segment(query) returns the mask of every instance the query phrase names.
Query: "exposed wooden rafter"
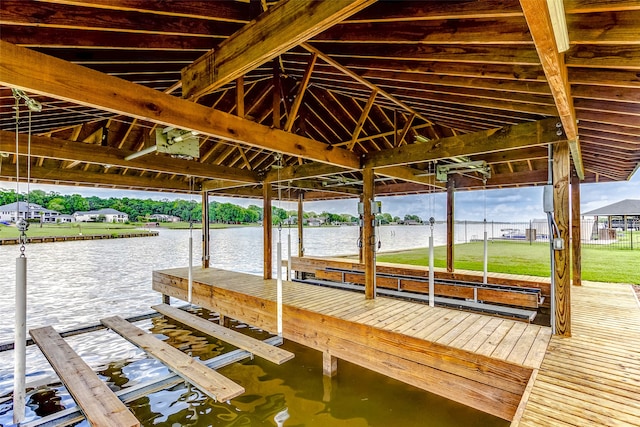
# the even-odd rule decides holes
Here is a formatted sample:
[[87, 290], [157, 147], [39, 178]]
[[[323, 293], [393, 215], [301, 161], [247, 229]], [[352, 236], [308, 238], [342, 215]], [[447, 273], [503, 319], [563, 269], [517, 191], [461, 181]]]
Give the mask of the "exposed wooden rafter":
[[336, 0], [319, 2], [311, 0], [284, 0], [265, 12], [257, 19], [248, 24], [218, 46], [201, 57], [182, 71], [183, 97], [189, 99], [196, 99], [224, 85], [305, 41], [324, 30], [356, 13], [376, 0]]
[[432, 124], [432, 121], [402, 101], [393, 96], [362, 77], [348, 68], [343, 66], [328, 55], [308, 43], [302, 43], [301, 46], [310, 52], [318, 55], [321, 59], [344, 73], [368, 88], [376, 91], [382, 96], [401, 108], [415, 115], [427, 123]]
[[[173, 96], [43, 54], [0, 41], [0, 49], [3, 53], [0, 63], [0, 84], [24, 89], [33, 92], [154, 122], [160, 124], [190, 129], [200, 133], [234, 142], [267, 149], [312, 160], [340, 165], [350, 168], [359, 168], [359, 159], [355, 154], [343, 149], [328, 149], [325, 144], [276, 129], [271, 129], [265, 126]], [[74, 85], [67, 84], [68, 76], [74, 76]], [[45, 74], [40, 72], [43, 67], [49, 71]]]
[[[58, 138], [31, 136], [31, 155], [35, 157], [44, 157], [75, 162], [82, 162], [167, 173], [174, 173], [187, 176], [194, 176], [211, 179], [224, 179], [243, 182], [254, 183], [260, 182], [257, 174], [250, 171], [222, 166], [204, 165], [198, 162], [153, 155], [131, 160], [125, 160], [124, 157], [133, 152], [79, 142], [67, 141]], [[10, 152], [15, 151], [15, 133], [0, 130], [0, 152]], [[28, 136], [20, 133], [19, 137], [21, 154], [26, 154]]]
[[584, 179], [584, 169], [578, 133], [576, 113], [574, 107], [563, 54], [559, 53], [546, 0], [520, 0], [521, 5], [549, 85], [568, 140], [572, 158], [577, 173], [580, 179]]
[[563, 132], [557, 133], [563, 129], [556, 127], [558, 120], [553, 118], [534, 122], [483, 131], [433, 140], [426, 143], [419, 143], [402, 146], [392, 149], [369, 153], [364, 156], [363, 165], [376, 168], [388, 166], [403, 165], [459, 156], [463, 156], [528, 147], [553, 143], [567, 139]]

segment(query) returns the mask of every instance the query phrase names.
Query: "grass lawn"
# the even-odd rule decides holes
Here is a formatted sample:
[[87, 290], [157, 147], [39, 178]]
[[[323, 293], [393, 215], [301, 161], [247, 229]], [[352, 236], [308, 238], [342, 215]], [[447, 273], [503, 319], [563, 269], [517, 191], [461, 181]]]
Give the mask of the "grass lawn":
[[[640, 284], [640, 251], [636, 250], [605, 248], [606, 247], [588, 248], [582, 247], [582, 278], [586, 280], [606, 282]], [[488, 262], [488, 270], [494, 272], [549, 277], [549, 247], [545, 244], [537, 244], [531, 245], [520, 242], [501, 242], [495, 241], [488, 244], [489, 257]], [[454, 249], [455, 269], [461, 269], [483, 271], [483, 242], [473, 242], [465, 244], [457, 244]], [[377, 255], [377, 261], [428, 266], [428, 247], [419, 249], [389, 253], [381, 253]], [[436, 267], [446, 267], [446, 246], [434, 247], [434, 263]]]
[[[112, 223], [75, 223], [53, 224], [43, 224], [42, 227], [37, 223], [31, 223], [27, 231], [27, 237], [54, 236], [68, 236], [81, 234], [85, 235], [116, 234], [125, 234], [133, 231], [138, 232], [148, 232], [135, 225], [130, 224]], [[0, 238], [13, 238], [18, 237], [19, 233], [15, 226], [8, 226], [0, 225]]]

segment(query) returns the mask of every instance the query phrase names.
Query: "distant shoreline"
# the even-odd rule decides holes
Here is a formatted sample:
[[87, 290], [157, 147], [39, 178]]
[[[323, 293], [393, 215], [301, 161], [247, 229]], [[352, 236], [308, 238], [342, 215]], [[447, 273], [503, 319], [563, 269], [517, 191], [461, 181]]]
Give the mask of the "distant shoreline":
[[[150, 237], [154, 237], [160, 234], [156, 231], [139, 231], [135, 232], [120, 233], [104, 234], [89, 234], [85, 235], [79, 234], [75, 235], [41, 236], [27, 237], [27, 244], [38, 243], [50, 243], [70, 241], [89, 240], [117, 239], [122, 238]], [[10, 238], [0, 238], [0, 246], [5, 245], [16, 245], [20, 244], [19, 238], [15, 237]]]

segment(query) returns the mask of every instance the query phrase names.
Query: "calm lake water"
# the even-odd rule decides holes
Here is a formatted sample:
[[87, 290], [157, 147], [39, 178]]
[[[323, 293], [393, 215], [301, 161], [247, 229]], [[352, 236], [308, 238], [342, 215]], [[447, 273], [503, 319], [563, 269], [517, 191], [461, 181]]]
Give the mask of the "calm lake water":
[[[215, 403], [193, 388], [183, 383], [132, 402], [129, 406], [144, 425], [183, 426], [275, 426], [274, 416], [287, 407], [290, 415], [284, 426], [502, 426], [508, 423], [342, 361], [336, 378], [329, 381], [322, 377], [321, 353], [287, 341], [284, 347], [297, 354], [294, 359], [279, 367], [256, 358], [222, 368], [221, 372], [243, 385], [248, 392], [228, 403]], [[159, 237], [51, 243], [28, 245], [28, 328], [51, 325], [60, 331], [97, 323], [100, 318], [115, 315], [126, 317], [150, 312], [150, 306], [161, 302], [161, 296], [151, 290], [151, 272], [155, 269], [187, 266], [189, 230], [161, 230]], [[153, 379], [168, 372], [165, 367], [111, 332], [101, 331], [66, 339], [76, 352], [116, 390]], [[211, 266], [254, 274], [262, 273], [262, 228], [249, 227], [211, 230]], [[63, 387], [45, 385], [56, 382], [55, 375], [37, 348], [31, 345], [27, 352], [28, 385], [35, 388], [29, 395], [27, 419], [31, 420], [62, 408], [74, 406], [73, 401]], [[195, 356], [207, 359], [234, 349], [225, 343], [205, 338], [164, 318], [155, 318], [136, 324]], [[305, 253], [310, 256], [357, 254], [357, 227], [305, 228]], [[13, 341], [15, 259], [19, 254], [18, 246], [0, 246], [0, 343]], [[381, 251], [387, 251], [423, 247], [428, 244], [429, 226], [388, 226], [380, 228]], [[0, 427], [11, 425], [11, 400], [6, 398], [13, 386], [13, 351], [0, 352]], [[436, 244], [445, 244], [444, 224], [436, 224], [434, 231]], [[194, 230], [194, 259], [199, 260], [200, 230]], [[281, 229], [284, 255], [286, 259], [288, 228]], [[291, 228], [292, 251], [297, 252], [297, 230]], [[215, 314], [200, 310], [198, 315], [215, 319]], [[233, 327], [247, 332], [247, 326], [235, 323]], [[267, 338], [261, 331], [251, 330], [252, 335]], [[274, 249], [279, 231], [274, 228]], [[482, 228], [472, 233], [482, 235]]]

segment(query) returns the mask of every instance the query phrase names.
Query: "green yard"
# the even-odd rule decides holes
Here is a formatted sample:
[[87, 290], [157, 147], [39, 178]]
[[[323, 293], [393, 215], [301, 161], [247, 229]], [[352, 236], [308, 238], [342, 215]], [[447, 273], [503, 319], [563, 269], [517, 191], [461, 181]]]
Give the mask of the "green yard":
[[[589, 248], [582, 248], [582, 276], [584, 280], [624, 283], [640, 284], [640, 251], [636, 250], [607, 248], [605, 247]], [[549, 246], [541, 243], [531, 245], [520, 242], [501, 242], [495, 241], [488, 244], [489, 257], [488, 262], [488, 270], [494, 272], [540, 276], [549, 276]], [[483, 242], [477, 242], [455, 245], [455, 268], [482, 271], [483, 267]], [[419, 249], [390, 253], [381, 253], [377, 255], [377, 261], [428, 266], [428, 248]], [[446, 267], [446, 246], [434, 247], [434, 262], [436, 267]]]
[[[27, 237], [56, 236], [90, 235], [113, 234], [125, 234], [133, 231], [138, 232], [147, 232], [137, 225], [115, 223], [75, 223], [53, 224], [43, 224], [42, 228], [39, 223], [31, 223], [27, 232]], [[10, 226], [0, 225], [0, 239], [17, 237], [19, 233], [15, 226]]]

